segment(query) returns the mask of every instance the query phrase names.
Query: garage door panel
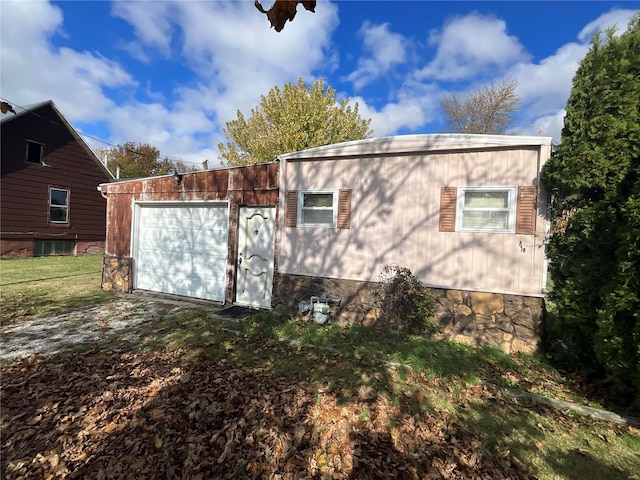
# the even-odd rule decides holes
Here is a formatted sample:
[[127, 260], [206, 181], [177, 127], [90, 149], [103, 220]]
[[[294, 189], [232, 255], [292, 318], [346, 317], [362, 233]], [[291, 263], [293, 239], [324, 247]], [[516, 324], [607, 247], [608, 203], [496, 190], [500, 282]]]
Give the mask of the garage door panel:
[[183, 228], [149, 227], [142, 225], [141, 228], [144, 232], [139, 238], [143, 241], [142, 245], [164, 245], [164, 248], [171, 248], [178, 251], [183, 244], [192, 248], [203, 248], [212, 249], [226, 247], [228, 234], [226, 230], [211, 229], [203, 228], [198, 231], [189, 230], [188, 225]]
[[195, 205], [186, 203], [179, 205], [166, 205], [160, 206], [140, 205], [136, 233], [136, 288], [220, 301], [224, 301], [226, 286], [226, 269], [228, 241], [228, 210], [226, 205], [217, 205], [205, 204]]
[[210, 278], [214, 278], [217, 274], [218, 267], [226, 261], [226, 256], [220, 255], [205, 255], [191, 254], [183, 252], [168, 253], [159, 251], [142, 251], [138, 258], [138, 262], [145, 261], [151, 263], [143, 268], [143, 271], [155, 272], [159, 274], [173, 272], [190, 272], [194, 275]]
[[164, 257], [171, 257], [175, 260], [185, 259], [196, 254], [199, 257], [205, 257], [209, 256], [215, 258], [223, 256], [226, 259], [227, 254], [226, 245], [220, 243], [208, 244], [199, 244], [182, 243], [179, 245], [173, 245], [165, 247], [158, 246], [158, 247], [149, 246], [141, 247], [138, 251], [144, 254], [157, 255], [159, 262]]

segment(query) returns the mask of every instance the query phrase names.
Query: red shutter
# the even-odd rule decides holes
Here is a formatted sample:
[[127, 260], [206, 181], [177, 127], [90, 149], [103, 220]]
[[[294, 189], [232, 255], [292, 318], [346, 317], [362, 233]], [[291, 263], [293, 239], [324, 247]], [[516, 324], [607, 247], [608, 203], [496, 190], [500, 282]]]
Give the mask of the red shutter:
[[285, 227], [297, 227], [297, 219], [298, 191], [288, 191], [286, 195], [286, 212]]
[[528, 235], [535, 234], [536, 220], [536, 188], [533, 186], [519, 186], [517, 195], [516, 226], [515, 233]]
[[457, 187], [441, 187], [440, 212], [439, 230], [443, 232], [455, 232], [456, 215], [457, 193]]
[[352, 189], [351, 189], [339, 189], [338, 201], [337, 224], [337, 228], [342, 229], [350, 229], [351, 198]]

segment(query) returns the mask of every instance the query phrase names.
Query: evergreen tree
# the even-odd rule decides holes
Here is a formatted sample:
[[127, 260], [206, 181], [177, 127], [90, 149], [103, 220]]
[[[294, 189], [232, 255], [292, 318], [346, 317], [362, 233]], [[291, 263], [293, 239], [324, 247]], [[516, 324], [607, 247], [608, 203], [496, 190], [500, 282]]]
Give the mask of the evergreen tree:
[[262, 96], [260, 104], [251, 111], [251, 117], [247, 120], [241, 112], [237, 111], [237, 119], [228, 122], [223, 130], [229, 142], [218, 145], [223, 162], [228, 166], [237, 166], [274, 160], [277, 155], [346, 141], [363, 139], [370, 135], [370, 120], [365, 120], [360, 117], [357, 104], [352, 108], [346, 99], [341, 102], [337, 102], [334, 89], [325, 86], [321, 78], [311, 87], [306, 87], [301, 78], [296, 85], [289, 83], [281, 90], [275, 86], [266, 96]]
[[576, 73], [567, 106], [561, 146], [543, 170], [543, 180], [553, 197], [555, 230], [549, 246], [550, 270], [554, 285], [551, 298], [556, 307], [556, 316], [549, 326], [547, 340], [548, 352], [567, 367], [611, 375], [619, 380], [619, 385], [634, 383], [636, 401], [640, 404], [640, 16], [635, 15], [624, 34], [617, 36], [613, 30], [594, 36], [591, 49], [581, 63]]

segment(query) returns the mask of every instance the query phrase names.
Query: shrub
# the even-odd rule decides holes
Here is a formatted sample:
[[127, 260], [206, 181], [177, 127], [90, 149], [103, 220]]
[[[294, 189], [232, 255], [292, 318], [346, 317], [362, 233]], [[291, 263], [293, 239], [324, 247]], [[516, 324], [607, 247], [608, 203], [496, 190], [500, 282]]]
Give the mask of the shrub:
[[422, 333], [433, 334], [439, 330], [438, 324], [433, 321], [435, 310], [435, 300], [425, 285], [407, 268], [394, 265], [389, 265], [382, 268], [378, 290], [374, 294], [375, 302], [380, 311], [379, 319], [382, 325], [413, 333]]

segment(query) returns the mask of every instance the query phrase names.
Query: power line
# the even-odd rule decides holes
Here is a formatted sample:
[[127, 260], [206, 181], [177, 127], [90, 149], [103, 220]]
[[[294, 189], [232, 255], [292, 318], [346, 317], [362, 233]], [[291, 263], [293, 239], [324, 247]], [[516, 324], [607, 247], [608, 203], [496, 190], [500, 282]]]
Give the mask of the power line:
[[[152, 157], [149, 154], [127, 148], [123, 145], [116, 145], [94, 136], [84, 133], [82, 133], [76, 130], [77, 133], [82, 136], [104, 144], [114, 148], [122, 148], [125, 152], [143, 156]], [[29, 109], [12, 102], [5, 98], [0, 96], [0, 100], [1, 100], [27, 113], [53, 124], [60, 127], [65, 128], [65, 126], [55, 121], [42, 116]], [[178, 162], [183, 163], [188, 163], [194, 165], [198, 163], [182, 160], [171, 159], [168, 157], [164, 158], [173, 164]], [[160, 153], [157, 158], [161, 157]]]

